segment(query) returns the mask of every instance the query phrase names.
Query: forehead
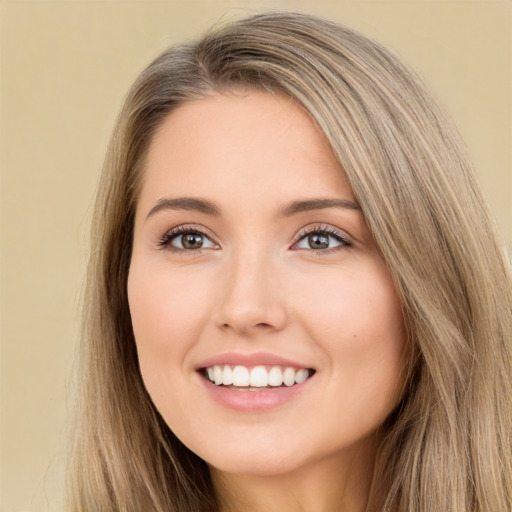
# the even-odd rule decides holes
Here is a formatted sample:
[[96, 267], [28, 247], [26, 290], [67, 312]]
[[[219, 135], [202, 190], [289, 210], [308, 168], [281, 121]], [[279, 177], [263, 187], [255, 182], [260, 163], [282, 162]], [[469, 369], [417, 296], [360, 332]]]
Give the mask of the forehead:
[[185, 103], [167, 116], [153, 138], [148, 155], [144, 172], [141, 201], [154, 201], [166, 195], [194, 195], [217, 196], [220, 201], [243, 202], [264, 197], [273, 202], [296, 197], [341, 196], [348, 199], [354, 196], [326, 138], [305, 110], [288, 97], [253, 90], [224, 93], [212, 93], [207, 97]]

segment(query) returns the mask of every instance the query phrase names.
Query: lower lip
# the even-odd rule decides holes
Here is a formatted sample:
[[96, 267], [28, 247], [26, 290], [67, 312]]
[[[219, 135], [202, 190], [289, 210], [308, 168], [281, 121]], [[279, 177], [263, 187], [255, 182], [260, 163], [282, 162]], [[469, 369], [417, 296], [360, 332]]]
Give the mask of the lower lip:
[[207, 379], [201, 376], [203, 382], [205, 387], [214, 400], [225, 407], [242, 412], [264, 412], [281, 406], [295, 399], [298, 395], [307, 390], [313, 377], [309, 377], [305, 382], [288, 387], [284, 386], [253, 391], [245, 390], [236, 390], [220, 385], [216, 385]]

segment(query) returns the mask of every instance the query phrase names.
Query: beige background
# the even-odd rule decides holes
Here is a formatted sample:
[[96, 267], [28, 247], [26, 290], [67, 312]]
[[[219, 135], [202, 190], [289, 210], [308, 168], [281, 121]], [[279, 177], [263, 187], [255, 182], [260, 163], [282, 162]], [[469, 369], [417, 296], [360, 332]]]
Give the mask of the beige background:
[[67, 422], [72, 393], [71, 378], [91, 200], [111, 127], [123, 96], [136, 74], [166, 46], [195, 36], [222, 16], [242, 15], [263, 8], [291, 8], [319, 13], [359, 29], [395, 49], [424, 76], [458, 123], [479, 170], [480, 177], [510, 247], [512, 243], [512, 3], [508, 1], [315, 1], [125, 1], [0, 1], [0, 168], [0, 280], [0, 393], [0, 510], [7, 512], [61, 510]]

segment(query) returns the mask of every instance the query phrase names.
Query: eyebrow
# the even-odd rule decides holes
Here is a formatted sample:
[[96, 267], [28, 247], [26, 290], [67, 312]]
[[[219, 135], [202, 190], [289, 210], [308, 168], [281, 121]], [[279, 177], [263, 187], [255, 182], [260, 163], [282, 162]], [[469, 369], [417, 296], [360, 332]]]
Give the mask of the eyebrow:
[[360, 210], [358, 204], [352, 201], [344, 199], [333, 199], [328, 198], [324, 199], [315, 199], [298, 201], [294, 201], [282, 209], [281, 209], [277, 216], [286, 217], [296, 214], [308, 211], [331, 208], [339, 208], [351, 210]]
[[[179, 198], [160, 198], [157, 203], [148, 213], [147, 218], [163, 210], [186, 210], [195, 211], [209, 215], [220, 217], [221, 213], [220, 208], [212, 202], [203, 199], [191, 197], [181, 197]], [[307, 200], [293, 201], [278, 212], [277, 217], [288, 217], [300, 213], [316, 210], [331, 208], [338, 208], [352, 210], [361, 210], [357, 203], [346, 199], [336, 199], [326, 198], [324, 199], [311, 199]]]
[[214, 216], [220, 216], [221, 214], [220, 209], [212, 202], [202, 199], [190, 197], [182, 197], [178, 198], [165, 198], [159, 199], [156, 205], [148, 213], [147, 218], [163, 210], [187, 210], [196, 211]]

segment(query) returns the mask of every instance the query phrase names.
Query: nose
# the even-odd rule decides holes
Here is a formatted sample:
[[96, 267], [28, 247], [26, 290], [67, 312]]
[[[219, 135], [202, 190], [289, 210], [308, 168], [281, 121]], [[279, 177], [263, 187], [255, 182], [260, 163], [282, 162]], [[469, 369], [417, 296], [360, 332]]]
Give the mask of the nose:
[[265, 332], [269, 333], [282, 330], [287, 322], [287, 313], [282, 289], [279, 285], [280, 281], [279, 270], [270, 255], [259, 254], [254, 251], [245, 251], [247, 252], [233, 257], [221, 280], [221, 289], [219, 290], [217, 306], [214, 313], [214, 319], [217, 326], [223, 330], [230, 331], [238, 335], [250, 336]]

